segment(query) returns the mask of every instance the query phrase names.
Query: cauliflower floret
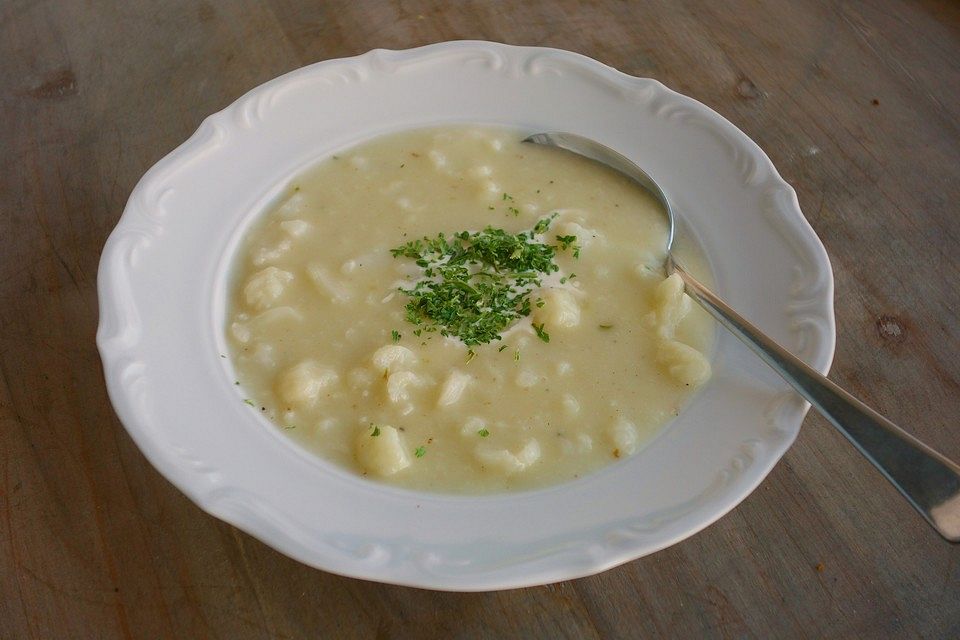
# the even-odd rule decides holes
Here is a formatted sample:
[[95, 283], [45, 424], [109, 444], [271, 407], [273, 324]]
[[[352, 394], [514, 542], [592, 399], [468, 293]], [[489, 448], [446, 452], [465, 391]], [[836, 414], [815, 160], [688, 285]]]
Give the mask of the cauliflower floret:
[[309, 264], [307, 267], [307, 273], [319, 292], [335, 303], [343, 303], [349, 301], [352, 296], [350, 288], [341, 281], [330, 274], [328, 270], [318, 264]]
[[628, 456], [634, 453], [638, 450], [640, 443], [640, 434], [635, 424], [621, 417], [608, 427], [606, 434], [608, 438], [614, 447], [613, 451], [614, 457]]
[[253, 361], [257, 363], [264, 368], [272, 369], [277, 365], [274, 355], [274, 348], [272, 345], [264, 343], [258, 343], [253, 349], [248, 357]]
[[538, 441], [530, 437], [518, 451], [512, 452], [507, 449], [497, 449], [481, 446], [475, 450], [475, 457], [483, 465], [507, 474], [512, 474], [522, 471], [537, 461], [541, 455], [541, 449]]
[[595, 242], [604, 240], [602, 235], [594, 229], [586, 228], [577, 222], [573, 221], [565, 221], [557, 224], [556, 229], [557, 234], [563, 236], [575, 236], [576, 240], [575, 244], [583, 250], [587, 248]]
[[239, 322], [233, 322], [231, 325], [231, 333], [235, 340], [241, 343], [248, 343], [252, 336], [252, 333], [246, 324]]
[[414, 352], [408, 348], [400, 345], [386, 345], [376, 350], [372, 357], [373, 366], [376, 371], [392, 373], [409, 368], [417, 362], [417, 358]]
[[283, 238], [273, 246], [262, 246], [253, 253], [252, 262], [257, 266], [261, 266], [276, 261], [288, 252], [292, 246], [292, 241], [288, 238]]
[[406, 451], [403, 438], [396, 428], [386, 425], [376, 425], [363, 429], [357, 436], [355, 442], [355, 456], [360, 465], [367, 471], [382, 476], [392, 475], [402, 470], [410, 465], [410, 458]]
[[437, 404], [441, 407], [449, 406], [457, 403], [473, 378], [468, 374], [462, 372], [456, 369], [452, 369], [441, 388]]
[[252, 275], [244, 287], [244, 298], [248, 306], [256, 310], [265, 310], [274, 304], [283, 293], [286, 287], [294, 278], [292, 273], [270, 266]]
[[283, 221], [279, 224], [280, 228], [291, 237], [300, 237], [306, 234], [309, 230], [311, 225], [307, 221], [297, 219]]
[[276, 211], [281, 218], [290, 218], [303, 212], [306, 208], [307, 201], [305, 196], [301, 193], [297, 192], [285, 201], [283, 205]]
[[689, 313], [692, 301], [684, 292], [684, 284], [680, 274], [674, 273], [658, 284], [654, 291], [654, 306], [661, 335], [668, 338], [672, 336], [678, 324]]
[[290, 368], [280, 375], [276, 384], [276, 389], [279, 396], [284, 402], [301, 408], [313, 406], [323, 390], [329, 388], [337, 382], [339, 377], [334, 369], [311, 360], [306, 360]]
[[705, 356], [697, 350], [683, 343], [672, 340], [664, 340], [658, 347], [656, 358], [658, 362], [670, 375], [676, 382], [689, 386], [698, 386], [705, 382], [711, 376], [711, 365]]
[[560, 288], [547, 288], [539, 293], [539, 298], [543, 300], [544, 304], [533, 309], [533, 322], [545, 325], [551, 328], [571, 328], [579, 325], [581, 317], [580, 306], [573, 294], [569, 290]]
[[391, 402], [398, 404], [408, 401], [411, 389], [418, 387], [423, 386], [424, 380], [411, 371], [399, 371], [389, 375], [386, 383], [387, 395]]
[[633, 271], [641, 280], [646, 281], [654, 279], [659, 279], [663, 277], [663, 270], [662, 266], [657, 266], [642, 261], [635, 264]]

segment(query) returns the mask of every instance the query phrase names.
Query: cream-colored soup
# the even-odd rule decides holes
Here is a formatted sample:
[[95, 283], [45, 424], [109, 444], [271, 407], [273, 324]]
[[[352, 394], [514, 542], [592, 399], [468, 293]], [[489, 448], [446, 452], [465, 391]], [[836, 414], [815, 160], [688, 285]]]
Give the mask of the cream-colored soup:
[[[287, 193], [249, 232], [237, 256], [226, 329], [239, 384], [246, 401], [291, 436], [325, 458], [363, 475], [406, 487], [436, 491], [478, 493], [536, 487], [568, 480], [637, 452], [670, 419], [711, 372], [707, 357], [713, 331], [705, 314], [692, 308], [677, 276], [665, 279], [662, 266], [666, 224], [653, 199], [623, 176], [570, 154], [521, 143], [518, 133], [498, 128], [457, 126], [407, 132], [381, 137], [325, 160], [291, 183]], [[480, 233], [489, 226], [530, 244], [551, 246], [556, 269], [527, 284], [529, 313], [508, 322], [497, 340], [468, 346], [459, 338], [412, 323], [408, 308], [417, 282], [432, 283], [415, 259], [390, 252], [412, 241], [463, 232]]]

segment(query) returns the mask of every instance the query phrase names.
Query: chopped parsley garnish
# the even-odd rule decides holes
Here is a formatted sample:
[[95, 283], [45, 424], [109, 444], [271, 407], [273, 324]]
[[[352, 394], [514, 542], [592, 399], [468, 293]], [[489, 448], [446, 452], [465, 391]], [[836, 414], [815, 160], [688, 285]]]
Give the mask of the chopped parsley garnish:
[[501, 352], [508, 348], [508, 344], [507, 346], [506, 344], [499, 347], [498, 352]]
[[611, 324], [600, 324], [599, 327], [600, 329], [607, 330], [612, 328], [614, 326]]
[[484, 428], [482, 428], [477, 432], [479, 436], [484, 438], [488, 437], [490, 433], [488, 429]]
[[[433, 238], [425, 237], [390, 250], [394, 258], [410, 258], [421, 268], [423, 277], [412, 288], [399, 290], [410, 298], [406, 306], [406, 320], [418, 328], [413, 332], [437, 332], [441, 335], [458, 337], [469, 347], [501, 339], [500, 333], [517, 320], [531, 314], [530, 292], [541, 285], [543, 277], [559, 270], [554, 260], [558, 247], [541, 242], [536, 236], [544, 234], [557, 214], [539, 220], [532, 230], [512, 234], [502, 229], [489, 227], [477, 232], [464, 231], [448, 236], [442, 233]], [[550, 340], [541, 327], [537, 334], [546, 341]]]
[[244, 399], [243, 402], [248, 405], [254, 407], [256, 406], [254, 402], [252, 400], [248, 399]]
[[513, 201], [514, 199], [513, 197], [506, 193], [503, 193], [502, 198], [503, 201]]
[[550, 337], [548, 333], [544, 329], [544, 324], [536, 325], [538, 324], [531, 324], [538, 337], [546, 343], [549, 343]]
[[421, 458], [425, 455], [426, 451], [426, 447], [424, 446], [419, 446], [414, 452], [414, 453], [417, 458]]
[[508, 211], [515, 216], [519, 216], [520, 211], [519, 210], [519, 209], [513, 206], [509, 206], [511, 207], [508, 207]]
[[467, 358], [465, 364], [469, 364], [476, 356], [476, 352], [472, 349], [468, 349], [467, 356]]
[[397, 344], [400, 340], [402, 336], [397, 330], [392, 330], [391, 333], [392, 341]]
[[381, 431], [379, 426], [377, 425], [372, 425], [373, 429], [370, 435], [372, 437], [377, 437], [380, 435]]
[[545, 232], [549, 227], [553, 219], [557, 217], [558, 213], [555, 212], [548, 217], [542, 219], [534, 226], [533, 233], [536, 234], [541, 234]]
[[573, 244], [577, 242], [577, 237], [573, 235], [558, 236], [556, 236], [562, 250], [566, 250], [572, 246], [573, 250], [573, 257], [579, 260], [581, 248], [579, 244]]

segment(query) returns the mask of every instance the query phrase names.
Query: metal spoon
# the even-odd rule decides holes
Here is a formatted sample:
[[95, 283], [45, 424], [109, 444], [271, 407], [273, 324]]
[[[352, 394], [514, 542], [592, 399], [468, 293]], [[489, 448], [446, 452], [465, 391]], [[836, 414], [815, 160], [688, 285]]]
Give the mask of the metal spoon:
[[595, 141], [571, 133], [551, 132], [532, 135], [523, 141], [563, 149], [599, 162], [629, 177], [652, 194], [662, 205], [668, 219], [666, 273], [678, 273], [684, 281], [686, 293], [765, 361], [836, 428], [889, 480], [921, 515], [948, 541], [960, 543], [960, 466], [915, 438], [845, 391], [786, 350], [741, 316], [682, 267], [671, 254], [675, 228], [675, 217], [669, 201], [657, 183], [633, 162], [617, 152]]

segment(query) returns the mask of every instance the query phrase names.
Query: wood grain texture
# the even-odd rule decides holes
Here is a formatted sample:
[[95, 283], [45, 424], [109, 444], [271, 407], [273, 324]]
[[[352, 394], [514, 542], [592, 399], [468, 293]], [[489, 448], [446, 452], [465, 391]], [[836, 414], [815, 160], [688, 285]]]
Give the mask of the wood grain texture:
[[722, 520], [682, 544], [594, 577], [544, 587], [485, 594], [436, 593], [346, 579], [304, 567], [202, 512], [157, 474], [131, 442], [110, 408], [93, 339], [97, 320], [95, 277], [100, 250], [139, 175], [193, 132], [204, 117], [265, 80], [319, 59], [463, 38], [560, 47], [584, 53], [633, 75], [650, 76], [713, 107], [757, 141], [799, 193], [801, 206], [831, 255], [837, 284], [838, 348], [832, 377], [944, 453], [960, 460], [960, 92], [960, 6], [947, 0], [848, 2], [824, 0], [597, 2], [368, 2], [75, 0], [10, 0], [0, 3], [0, 638], [457, 638], [786, 637], [960, 638], [960, 550], [941, 541], [858, 454], [819, 417], [810, 415], [795, 446], [756, 492]]

